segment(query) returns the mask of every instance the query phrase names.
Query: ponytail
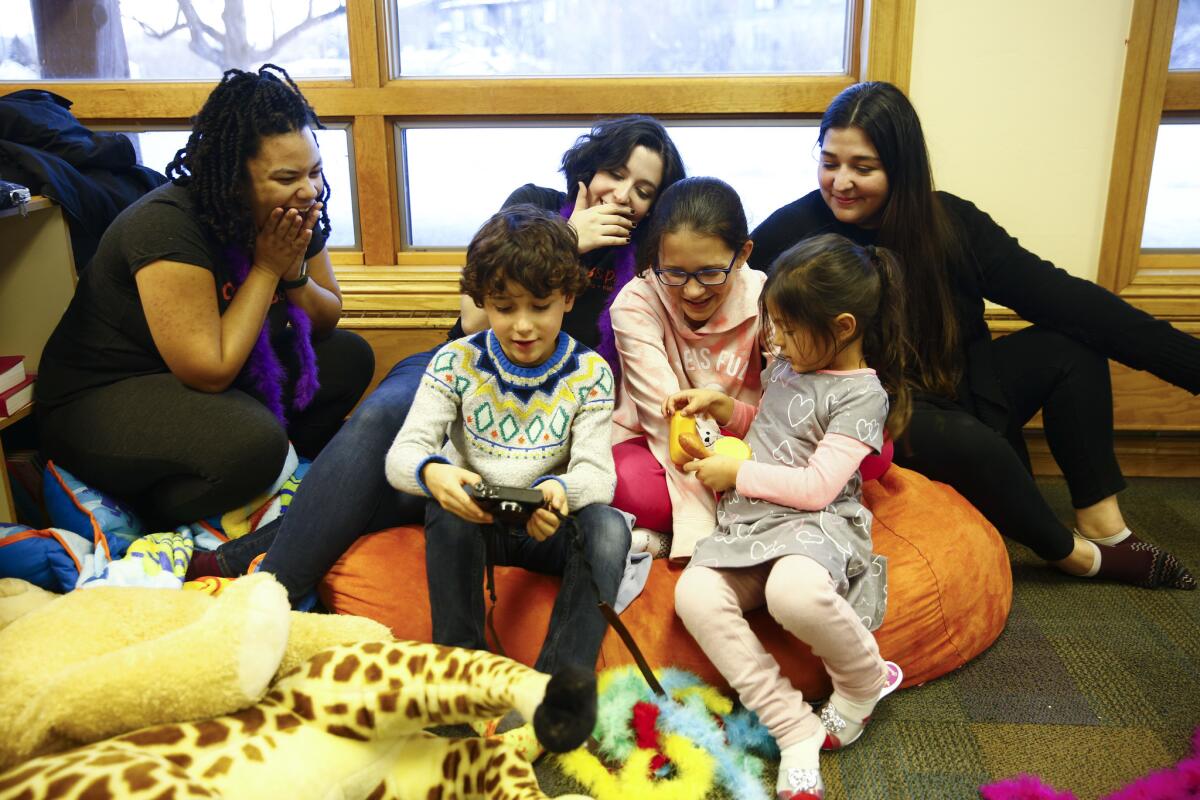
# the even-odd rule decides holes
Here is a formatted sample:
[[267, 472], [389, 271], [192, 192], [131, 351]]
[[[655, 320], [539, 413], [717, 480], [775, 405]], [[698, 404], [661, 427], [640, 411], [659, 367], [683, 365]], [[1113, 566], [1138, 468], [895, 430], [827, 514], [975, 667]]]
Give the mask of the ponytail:
[[889, 249], [867, 246], [869, 259], [879, 275], [879, 306], [872, 325], [868, 325], [863, 334], [863, 354], [868, 364], [873, 368], [891, 399], [885, 426], [893, 441], [897, 440], [907, 427], [912, 413], [912, 391], [906, 372], [914, 354], [908, 334], [905, 307], [905, 293], [901, 268], [897, 255]]
[[834, 322], [841, 313], [852, 313], [859, 327], [855, 334], [862, 339], [863, 358], [875, 372], [890, 398], [886, 429], [895, 442], [905, 430], [911, 417], [913, 379], [910, 371], [919, 361], [907, 329], [905, 284], [896, 252], [875, 246], [861, 246], [838, 234], [826, 233], [803, 240], [776, 258], [760, 297], [760, 309], [773, 312], [810, 333], [816, 346], [833, 354], [841, 346]]

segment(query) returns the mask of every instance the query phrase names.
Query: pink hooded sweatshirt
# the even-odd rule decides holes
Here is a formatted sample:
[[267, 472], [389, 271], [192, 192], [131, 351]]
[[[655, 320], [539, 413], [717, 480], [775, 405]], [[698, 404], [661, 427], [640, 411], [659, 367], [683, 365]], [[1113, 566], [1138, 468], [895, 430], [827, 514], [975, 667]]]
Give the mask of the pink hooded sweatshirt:
[[692, 329], [667, 288], [649, 273], [628, 282], [611, 306], [611, 318], [623, 375], [614, 414], [613, 444], [644, 435], [652, 451], [665, 468], [673, 518], [671, 558], [689, 558], [698, 540], [711, 534], [715, 525], [716, 497], [692, 474], [682, 472], [670, 461], [668, 446], [669, 420], [661, 414], [661, 403], [668, 395], [684, 389], [703, 388], [716, 389], [735, 398], [735, 414], [728, 428], [740, 434], [747, 429], [761, 395], [760, 374], [763, 366], [758, 338], [760, 325], [758, 299], [766, 279], [765, 273], [742, 266], [729, 274], [730, 289], [719, 309], [700, 329]]

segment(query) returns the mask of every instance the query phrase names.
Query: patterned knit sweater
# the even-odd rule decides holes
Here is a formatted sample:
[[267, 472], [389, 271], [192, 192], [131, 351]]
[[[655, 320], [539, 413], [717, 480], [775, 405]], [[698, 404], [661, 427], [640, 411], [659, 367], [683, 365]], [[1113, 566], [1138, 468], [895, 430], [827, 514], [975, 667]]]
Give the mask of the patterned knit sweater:
[[551, 478], [563, 483], [571, 511], [596, 503], [609, 503], [614, 495], [615, 473], [611, 449], [611, 423], [614, 400], [614, 378], [606, 360], [561, 332], [555, 352], [543, 364], [529, 369], [509, 362], [493, 332], [488, 330], [447, 343], [435, 355], [426, 370], [405, 423], [386, 456], [386, 476], [393, 487], [412, 494], [429, 493], [419, 475], [429, 461], [446, 462], [475, 471], [491, 484], [529, 488]]

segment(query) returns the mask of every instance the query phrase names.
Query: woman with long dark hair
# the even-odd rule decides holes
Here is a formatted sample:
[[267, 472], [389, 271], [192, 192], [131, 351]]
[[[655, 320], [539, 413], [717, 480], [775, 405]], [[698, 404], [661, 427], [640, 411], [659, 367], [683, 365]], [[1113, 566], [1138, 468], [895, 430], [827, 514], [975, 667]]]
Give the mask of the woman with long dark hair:
[[[284, 518], [218, 549], [214, 560], [193, 562], [197, 570], [233, 576], [243, 574], [253, 558], [266, 551], [261, 568], [277, 576], [294, 603], [305, 596], [358, 537], [372, 531], [424, 519], [424, 498], [401, 494], [388, 485], [383, 468], [386, 452], [403, 424], [434, 349], [402, 359], [368, 397], [308, 471]], [[512, 193], [502, 207], [528, 203], [561, 215], [576, 231], [583, 265], [588, 271], [589, 284], [563, 319], [563, 330], [606, 358], [615, 371], [618, 365], [607, 308], [619, 290], [634, 275], [638, 225], [651, 211], [660, 193], [685, 175], [682, 161], [666, 130], [652, 117], [632, 116], [601, 121], [579, 139], [561, 158], [567, 192], [526, 184]], [[462, 300], [463, 317], [450, 333], [451, 340], [482, 329], [487, 323], [482, 310], [466, 297]]]
[[325, 244], [331, 226], [324, 206], [329, 194], [313, 129], [321, 126], [317, 116], [284, 70], [269, 64], [254, 72], [229, 69], [195, 118], [188, 142], [167, 168], [172, 181], [148, 193], [124, 211], [106, 231], [42, 357], [36, 391], [43, 452], [90, 485], [131, 502], [157, 530], [232, 510], [269, 488], [282, 471], [291, 438], [300, 454], [313, 457], [332, 436], [367, 386], [373, 371], [373, 353], [364, 339], [336, 329], [342, 299]]
[[[908, 375], [918, 392], [909, 429], [894, 450], [897, 463], [954, 486], [1003, 533], [1071, 575], [1105, 578], [1147, 587], [1195, 588], [1195, 580], [1172, 555], [1132, 534], [1122, 518], [1116, 494], [1126, 486], [1114, 454], [1109, 357], [1196, 393], [1200, 392], [1200, 341], [1136, 309], [1102, 287], [1073, 276], [1026, 250], [976, 205], [935, 189], [919, 116], [906, 96], [891, 83], [867, 82], [848, 87], [829, 105], [820, 125], [819, 189], [776, 211], [754, 231], [752, 266], [765, 270], [788, 246], [817, 233], [837, 232], [861, 244], [878, 244], [899, 253], [903, 265], [913, 349]], [[1040, 409], [1050, 449], [1066, 477], [1075, 510], [1074, 531], [1058, 520], [1035, 485], [1021, 429]], [[985, 299], [1013, 309], [1033, 326], [993, 341], [984, 318]]]

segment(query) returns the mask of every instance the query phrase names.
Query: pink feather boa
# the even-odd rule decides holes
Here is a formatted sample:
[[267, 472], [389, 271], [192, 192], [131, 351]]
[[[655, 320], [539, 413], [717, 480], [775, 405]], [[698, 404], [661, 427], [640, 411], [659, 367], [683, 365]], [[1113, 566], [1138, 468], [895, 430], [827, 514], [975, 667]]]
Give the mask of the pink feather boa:
[[[1187, 800], [1200, 797], [1200, 727], [1192, 735], [1192, 754], [1174, 766], [1152, 772], [1101, 800]], [[980, 793], [983, 800], [1077, 800], [1072, 792], [1059, 792], [1032, 775], [1021, 775], [1013, 778], [981, 787]]]

